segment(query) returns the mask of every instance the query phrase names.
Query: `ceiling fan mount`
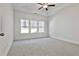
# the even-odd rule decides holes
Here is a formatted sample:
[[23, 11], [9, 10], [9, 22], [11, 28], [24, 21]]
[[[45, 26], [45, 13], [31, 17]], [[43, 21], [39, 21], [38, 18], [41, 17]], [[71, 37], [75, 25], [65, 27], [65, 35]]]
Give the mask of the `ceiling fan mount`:
[[43, 9], [42, 8], [46, 10], [47, 11], [48, 11], [48, 7], [55, 7], [55, 4], [43, 3], [36, 3], [42, 6], [41, 7], [37, 9], [39, 10]]

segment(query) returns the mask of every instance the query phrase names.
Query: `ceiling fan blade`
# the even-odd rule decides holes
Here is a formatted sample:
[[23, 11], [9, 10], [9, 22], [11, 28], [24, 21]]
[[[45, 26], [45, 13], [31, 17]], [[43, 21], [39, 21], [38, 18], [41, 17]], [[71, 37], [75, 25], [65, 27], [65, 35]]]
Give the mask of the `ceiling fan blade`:
[[44, 7], [40, 7], [40, 8], [37, 9], [39, 10], [43, 8]]
[[36, 3], [42, 5], [44, 4], [41, 3]]
[[50, 6], [54, 6], [52, 7], [56, 6], [54, 4], [52, 5], [47, 5]]
[[46, 11], [48, 11], [48, 8], [46, 8]]

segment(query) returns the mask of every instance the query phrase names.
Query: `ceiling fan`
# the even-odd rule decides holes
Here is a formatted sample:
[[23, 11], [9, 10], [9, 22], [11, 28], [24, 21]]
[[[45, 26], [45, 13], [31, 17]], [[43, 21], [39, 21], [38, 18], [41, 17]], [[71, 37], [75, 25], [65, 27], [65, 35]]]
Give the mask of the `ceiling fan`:
[[43, 8], [47, 11], [48, 11], [48, 7], [55, 7], [55, 4], [43, 3], [36, 3], [42, 6], [41, 7], [37, 9], [39, 10]]

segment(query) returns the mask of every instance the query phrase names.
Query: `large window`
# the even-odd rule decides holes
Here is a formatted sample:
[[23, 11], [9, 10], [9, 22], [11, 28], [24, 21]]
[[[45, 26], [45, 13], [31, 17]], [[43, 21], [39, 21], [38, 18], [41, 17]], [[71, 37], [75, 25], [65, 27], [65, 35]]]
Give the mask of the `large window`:
[[20, 23], [21, 21], [21, 33], [41, 33], [45, 32], [45, 22], [44, 21], [40, 21], [32, 20], [21, 19]]
[[38, 25], [39, 29], [39, 32], [44, 32], [44, 26], [45, 28], [44, 21], [39, 21], [38, 23], [39, 27]]
[[30, 21], [31, 27], [31, 33], [36, 33], [37, 31], [37, 21]]
[[21, 19], [21, 33], [29, 33], [29, 20]]

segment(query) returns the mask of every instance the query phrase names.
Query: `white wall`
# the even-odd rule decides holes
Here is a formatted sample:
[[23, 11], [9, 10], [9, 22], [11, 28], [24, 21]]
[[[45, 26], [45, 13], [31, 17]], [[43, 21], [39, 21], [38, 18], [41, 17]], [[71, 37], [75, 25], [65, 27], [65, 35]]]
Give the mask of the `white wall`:
[[[47, 37], [48, 35], [48, 27], [47, 29], [48, 25], [47, 17], [36, 14], [28, 13], [29, 12], [24, 12], [20, 10], [15, 10], [15, 40], [25, 39], [38, 38], [43, 37]], [[23, 17], [23, 19], [35, 20], [40, 21], [40, 20], [45, 21], [46, 25], [45, 23], [45, 33], [41, 33], [29, 34], [31, 33], [27, 34], [21, 34], [20, 31], [20, 21]]]
[[59, 39], [63, 40], [68, 41], [79, 44], [79, 4], [75, 5], [75, 4], [71, 6], [62, 10], [62, 11], [53, 16], [50, 17], [51, 22], [50, 20], [49, 30], [50, 34], [49, 32], [50, 37]]
[[0, 56], [2, 55], [4, 55], [2, 56], [7, 55], [8, 52], [10, 47], [11, 47], [11, 46], [13, 39], [13, 10], [11, 4], [0, 4], [0, 17], [2, 17], [4, 22], [4, 30], [5, 36], [3, 37], [0, 36]]

